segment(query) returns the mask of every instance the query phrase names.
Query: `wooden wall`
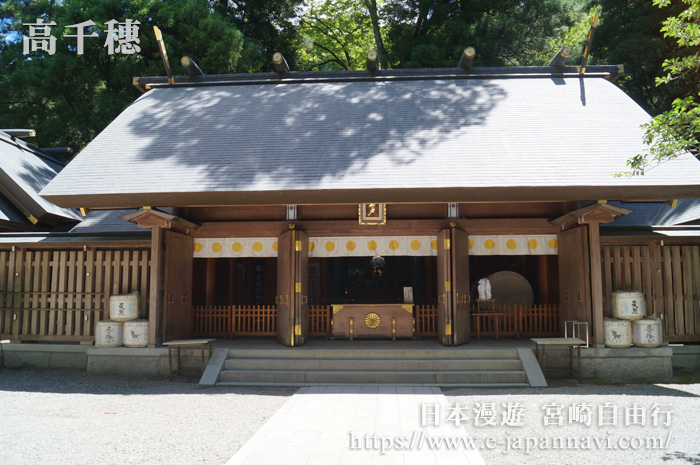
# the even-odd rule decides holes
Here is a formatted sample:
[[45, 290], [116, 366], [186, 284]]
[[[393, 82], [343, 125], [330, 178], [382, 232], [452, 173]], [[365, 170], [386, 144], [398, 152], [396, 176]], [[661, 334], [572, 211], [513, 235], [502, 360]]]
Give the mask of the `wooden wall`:
[[663, 316], [664, 324], [665, 340], [679, 342], [693, 342], [700, 341], [700, 245], [668, 244], [661, 246], [659, 240], [637, 245], [603, 245], [601, 249], [604, 295], [604, 316], [612, 316], [612, 293], [617, 290], [642, 291], [645, 295], [646, 311], [648, 315]]
[[0, 333], [2, 338], [30, 341], [94, 341], [96, 321], [109, 319], [109, 299], [111, 295], [140, 291], [140, 319], [148, 318], [150, 263], [150, 249], [104, 248], [89, 247], [76, 249], [27, 249], [17, 248], [0, 250]]

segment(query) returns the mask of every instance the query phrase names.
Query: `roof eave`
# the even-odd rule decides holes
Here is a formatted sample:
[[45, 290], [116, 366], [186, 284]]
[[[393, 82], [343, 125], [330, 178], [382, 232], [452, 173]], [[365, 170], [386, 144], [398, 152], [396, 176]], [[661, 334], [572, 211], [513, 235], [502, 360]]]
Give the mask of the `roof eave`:
[[370, 202], [395, 203], [458, 202], [571, 201], [583, 201], [593, 199], [610, 199], [632, 201], [651, 201], [671, 198], [700, 198], [700, 185], [656, 186], [515, 186], [419, 188], [299, 190], [261, 191], [227, 191], [181, 192], [58, 195], [44, 194], [44, 198], [64, 208], [90, 208], [117, 209], [138, 208], [144, 205], [166, 205], [176, 207], [201, 206], [309, 204], [359, 203]]

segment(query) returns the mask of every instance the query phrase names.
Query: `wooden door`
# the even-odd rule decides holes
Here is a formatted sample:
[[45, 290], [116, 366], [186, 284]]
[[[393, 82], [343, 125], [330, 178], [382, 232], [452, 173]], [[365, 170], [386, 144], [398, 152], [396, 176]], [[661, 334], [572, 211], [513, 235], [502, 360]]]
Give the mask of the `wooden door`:
[[470, 342], [471, 338], [470, 292], [468, 238], [467, 233], [461, 230], [452, 228], [451, 233], [452, 239], [451, 249], [453, 300], [452, 318], [453, 322], [453, 345], [459, 345]]
[[193, 241], [191, 236], [169, 231], [165, 231], [164, 271], [163, 338], [164, 342], [192, 338], [192, 326], [193, 314], [191, 301], [192, 289], [193, 249]]
[[303, 345], [308, 339], [309, 321], [308, 314], [308, 245], [309, 241], [308, 236], [304, 231], [297, 230], [295, 235], [294, 260], [295, 265], [294, 274], [295, 287], [294, 300], [294, 345]]
[[592, 326], [592, 319], [590, 301], [590, 268], [587, 226], [576, 227], [559, 233], [558, 241], [559, 279], [561, 318], [561, 330], [563, 335], [564, 322], [568, 320], [588, 321]]
[[275, 299], [277, 310], [277, 327], [276, 340], [281, 344], [289, 346], [294, 346], [294, 326], [295, 322], [294, 313], [294, 277], [295, 265], [294, 261], [295, 231], [291, 230], [283, 233], [279, 236], [278, 241], [277, 276], [277, 295]]
[[438, 232], [437, 249], [437, 253], [438, 281], [437, 285], [438, 295], [438, 313], [437, 317], [438, 325], [438, 339], [444, 345], [452, 345], [452, 284], [451, 247], [451, 229], [445, 229]]

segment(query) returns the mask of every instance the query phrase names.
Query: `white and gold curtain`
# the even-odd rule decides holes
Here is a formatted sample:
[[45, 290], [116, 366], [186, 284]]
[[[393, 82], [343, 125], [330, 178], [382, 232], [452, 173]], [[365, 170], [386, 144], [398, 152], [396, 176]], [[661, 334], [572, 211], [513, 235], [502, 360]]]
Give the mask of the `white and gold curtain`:
[[[437, 236], [363, 236], [361, 237], [314, 237], [309, 239], [309, 257], [384, 256], [437, 256]], [[557, 235], [481, 235], [479, 236], [469, 236], [469, 255], [556, 255], [558, 251]], [[194, 258], [226, 257], [230, 258], [241, 257], [277, 257], [277, 238], [216, 238], [196, 239], [194, 243]]]

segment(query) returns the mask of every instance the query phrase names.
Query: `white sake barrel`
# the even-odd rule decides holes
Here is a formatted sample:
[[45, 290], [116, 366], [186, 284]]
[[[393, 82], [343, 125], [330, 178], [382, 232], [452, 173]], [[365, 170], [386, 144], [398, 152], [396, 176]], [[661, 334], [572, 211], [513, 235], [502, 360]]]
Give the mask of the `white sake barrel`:
[[621, 320], [613, 318], [604, 318], [604, 338], [605, 346], [612, 348], [629, 348], [632, 344], [631, 325], [631, 321], [627, 320]]
[[96, 331], [95, 344], [98, 347], [118, 347], [123, 345], [123, 323], [107, 320], [97, 321], [97, 327]]
[[132, 292], [134, 293], [119, 295], [112, 295], [110, 298], [110, 316], [111, 320], [124, 322], [137, 319], [139, 315], [139, 307], [138, 309], [139, 296], [138, 292]]
[[644, 295], [642, 292], [632, 291], [617, 291], [613, 293], [613, 315], [615, 318], [629, 320], [636, 320], [641, 319], [645, 316], [644, 299]]
[[147, 347], [148, 343], [148, 320], [132, 320], [124, 323], [124, 331], [123, 342], [125, 347]]
[[654, 317], [649, 317], [639, 320], [632, 321], [633, 345], [640, 347], [645, 347], [649, 348], [658, 347], [663, 343], [663, 332], [661, 323], [661, 319]]

